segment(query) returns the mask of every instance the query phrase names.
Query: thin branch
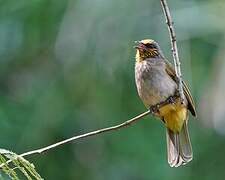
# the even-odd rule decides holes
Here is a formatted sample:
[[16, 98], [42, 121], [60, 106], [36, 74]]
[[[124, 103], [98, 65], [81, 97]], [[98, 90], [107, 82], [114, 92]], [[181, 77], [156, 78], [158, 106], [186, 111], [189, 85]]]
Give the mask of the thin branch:
[[182, 77], [180, 65], [181, 65], [178, 54], [178, 50], [176, 40], [176, 36], [174, 27], [174, 23], [172, 19], [168, 5], [166, 0], [160, 0], [161, 2], [162, 7], [166, 21], [166, 23], [168, 26], [168, 28], [170, 36], [172, 51], [174, 63], [176, 75], [178, 83], [179, 94], [181, 99], [182, 104], [184, 101], [184, 95], [182, 81]]
[[113, 126], [106, 128], [101, 129], [87, 133], [80, 135], [72, 137], [68, 139], [66, 139], [57, 143], [47, 146], [43, 148], [31, 151], [21, 154], [19, 155], [23, 157], [33, 154], [40, 154], [44, 152], [59, 146], [70, 142], [76, 140], [92, 136], [106, 132], [117, 130], [121, 129], [122, 128], [130, 125], [136, 122], [142, 118], [143, 117], [151, 113], [151, 111], [149, 110], [133, 118], [122, 123], [118, 125]]
[[[71, 142], [76, 140], [81, 139], [92, 136], [97, 135], [102, 133], [111, 131], [115, 131], [128, 126], [131, 125], [139, 120], [149, 114], [154, 114], [153, 108], [154, 109], [159, 109], [165, 105], [173, 103], [178, 96], [176, 94], [174, 95], [169, 97], [164, 101], [150, 107], [150, 110], [138, 115], [133, 118], [122, 123], [118, 125], [113, 126], [106, 128], [101, 129], [90, 132], [80, 135], [69, 138], [45, 147], [30, 151], [18, 155], [18, 157], [24, 157], [29, 155], [40, 154], [49, 150], [53, 149], [57, 147]], [[8, 164], [13, 161], [11, 160], [9, 160], [5, 163], [0, 164], [0, 169], [7, 164]]]
[[[20, 157], [24, 157], [29, 155], [40, 154], [47, 151], [55, 148], [62, 145], [72, 142], [72, 141], [88, 137], [100, 134], [106, 132], [117, 130], [122, 129], [120, 128], [126, 127], [136, 122], [145, 116], [149, 114], [151, 114], [151, 110], [149, 110], [133, 118], [122, 123], [118, 125], [113, 126], [106, 128], [105, 128], [90, 132], [80, 135], [71, 137], [71, 138], [66, 139], [51, 145], [38, 149], [26, 152], [19, 155], [17, 156]], [[0, 164], [0, 168], [2, 168], [4, 165], [9, 163], [13, 161], [11, 160], [9, 160], [5, 163]]]

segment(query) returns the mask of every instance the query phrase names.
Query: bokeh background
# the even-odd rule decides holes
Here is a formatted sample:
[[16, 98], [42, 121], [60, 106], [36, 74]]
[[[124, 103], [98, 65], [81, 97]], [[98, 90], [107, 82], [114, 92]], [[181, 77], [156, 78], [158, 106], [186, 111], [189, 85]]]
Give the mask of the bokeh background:
[[[135, 50], [133, 49], [134, 41], [147, 38], [152, 38], [159, 42], [167, 58], [172, 60], [168, 31], [163, 16], [159, 0], [131, 0], [127, 1], [117, 0], [24, 0], [17, 1], [10, 0], [0, 0], [0, 147], [20, 153], [42, 147], [66, 138], [93, 130], [118, 124], [146, 110], [136, 92], [134, 77]], [[225, 86], [225, 2], [221, 0], [175, 0], [169, 2], [175, 25], [182, 67], [183, 77], [188, 83], [195, 99], [198, 113], [198, 119], [190, 118], [189, 126], [194, 152], [194, 160], [185, 167], [175, 169], [168, 167], [166, 153], [165, 130], [161, 122], [149, 116], [131, 127], [74, 142], [55, 149], [41, 155], [36, 155], [28, 157], [36, 166], [39, 173], [47, 180], [57, 179], [62, 180], [156, 180], [160, 179], [173, 180], [225, 179]]]

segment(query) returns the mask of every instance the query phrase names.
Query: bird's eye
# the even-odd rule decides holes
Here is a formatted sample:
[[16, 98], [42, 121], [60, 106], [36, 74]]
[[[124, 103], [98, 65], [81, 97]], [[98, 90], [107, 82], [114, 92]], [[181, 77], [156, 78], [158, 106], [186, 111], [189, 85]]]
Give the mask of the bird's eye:
[[158, 48], [153, 44], [148, 43], [144, 45], [148, 48], [152, 48], [150, 49], [154, 48]]

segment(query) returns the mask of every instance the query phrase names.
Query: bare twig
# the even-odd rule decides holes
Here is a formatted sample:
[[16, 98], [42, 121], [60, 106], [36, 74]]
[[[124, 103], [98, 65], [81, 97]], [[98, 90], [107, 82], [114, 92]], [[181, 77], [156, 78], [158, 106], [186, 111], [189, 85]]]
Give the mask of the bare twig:
[[[76, 140], [92, 136], [97, 135], [102, 133], [111, 131], [116, 130], [118, 130], [122, 128], [130, 125], [136, 122], [145, 116], [151, 113], [151, 110], [149, 110], [133, 118], [122, 123], [118, 125], [113, 126], [106, 128], [101, 129], [87, 133], [81, 135], [75, 136], [72, 137], [56, 143], [45, 147], [43, 148], [38, 149], [26, 152], [19, 155], [19, 157], [24, 157], [30, 155], [36, 154], [40, 154], [47, 151], [62, 145], [66, 144], [75, 140]], [[0, 164], [0, 168], [2, 168], [5, 164], [5, 163], [1, 163], [3, 164]], [[11, 162], [12, 162], [12, 160], [8, 160], [6, 163], [7, 164]]]
[[166, 23], [168, 26], [168, 28], [170, 36], [172, 51], [174, 63], [176, 75], [178, 83], [179, 94], [181, 99], [182, 104], [184, 101], [184, 94], [182, 84], [182, 77], [180, 65], [181, 65], [178, 54], [178, 50], [176, 41], [176, 37], [174, 27], [173, 28], [174, 22], [173, 23], [172, 19], [168, 5], [166, 0], [160, 0], [161, 2], [162, 7], [166, 21]]
[[[158, 110], [159, 109], [164, 106], [171, 103], [171, 98], [176, 100], [177, 96], [178, 95], [174, 95], [169, 97], [164, 101], [152, 106], [151, 107], [150, 110], [138, 115], [135, 117], [122, 123], [118, 125], [113, 126], [106, 128], [101, 129], [87, 133], [69, 138], [53, 144], [45, 147], [43, 148], [38, 149], [26, 152], [19, 155], [17, 156], [20, 157], [24, 157], [29, 155], [40, 154], [49, 150], [53, 149], [57, 147], [71, 142], [76, 140], [92, 136], [97, 135], [102, 133], [111, 131], [118, 130], [122, 128], [126, 127], [136, 122], [142, 118], [149, 114], [153, 114], [152, 110], [151, 109], [154, 109], [155, 106]], [[0, 164], [0, 168], [13, 161], [11, 160], [9, 160], [5, 163]]]
[[141, 119], [143, 117], [151, 113], [151, 111], [149, 110], [133, 118], [122, 123], [118, 125], [113, 126], [106, 128], [101, 129], [87, 133], [80, 135], [72, 137], [68, 139], [66, 139], [57, 143], [47, 146], [43, 148], [31, 151], [21, 154], [19, 155], [23, 157], [33, 154], [40, 154], [44, 152], [59, 146], [70, 142], [76, 140], [84, 138], [91, 136], [92, 136], [106, 132], [112, 131], [114, 130], [118, 130], [122, 128], [130, 125]]

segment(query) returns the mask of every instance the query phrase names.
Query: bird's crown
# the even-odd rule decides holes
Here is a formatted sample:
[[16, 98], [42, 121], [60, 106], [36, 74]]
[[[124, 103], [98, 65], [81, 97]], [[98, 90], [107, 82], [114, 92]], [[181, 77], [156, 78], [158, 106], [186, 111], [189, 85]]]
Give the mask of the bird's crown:
[[155, 41], [151, 39], [146, 39], [139, 41], [144, 44], [151, 44], [155, 43]]

